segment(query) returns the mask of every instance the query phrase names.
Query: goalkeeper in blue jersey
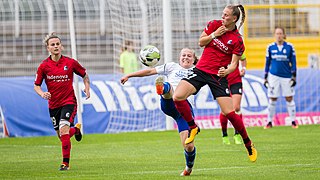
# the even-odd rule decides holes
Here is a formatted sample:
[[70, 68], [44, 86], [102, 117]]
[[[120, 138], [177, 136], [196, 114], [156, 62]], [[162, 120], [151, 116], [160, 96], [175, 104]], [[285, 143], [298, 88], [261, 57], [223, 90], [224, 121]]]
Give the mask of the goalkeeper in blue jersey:
[[[195, 54], [194, 50], [187, 48], [183, 48], [180, 53], [179, 63], [171, 62], [151, 68], [145, 69], [128, 74], [122, 77], [120, 81], [123, 85], [130, 77], [141, 77], [153, 75], [157, 74], [161, 75], [156, 78], [155, 83], [156, 87], [156, 91], [160, 96], [161, 110], [167, 115], [172, 117], [176, 122], [180, 136], [181, 142], [184, 148], [184, 152], [186, 161], [186, 166], [180, 176], [188, 176], [191, 174], [196, 154], [196, 148], [194, 145], [194, 140], [188, 143], [184, 143], [189, 136], [189, 131], [192, 124], [187, 123], [180, 114], [176, 108], [172, 98], [173, 92], [183, 77], [187, 77], [189, 73], [191, 73], [194, 66], [197, 62], [197, 58]], [[190, 96], [190, 100], [188, 97], [189, 106], [192, 108], [193, 101], [193, 96]], [[167, 81], [165, 82], [164, 76], [166, 76]], [[194, 122], [193, 120], [193, 125], [196, 126]]]
[[295, 93], [294, 88], [296, 84], [296, 57], [295, 50], [292, 44], [285, 41], [286, 37], [284, 28], [280, 27], [276, 27], [274, 33], [276, 41], [272, 43], [267, 47], [266, 52], [265, 77], [265, 81], [264, 85], [268, 90], [269, 103], [268, 108], [268, 124], [263, 128], [267, 129], [272, 128], [272, 120], [276, 112], [276, 103], [277, 99], [280, 95], [280, 89], [282, 92], [282, 96], [284, 96], [286, 100], [287, 109], [289, 114], [290, 119], [292, 123], [292, 128], [299, 128], [295, 121], [296, 111], [296, 106], [293, 97]]

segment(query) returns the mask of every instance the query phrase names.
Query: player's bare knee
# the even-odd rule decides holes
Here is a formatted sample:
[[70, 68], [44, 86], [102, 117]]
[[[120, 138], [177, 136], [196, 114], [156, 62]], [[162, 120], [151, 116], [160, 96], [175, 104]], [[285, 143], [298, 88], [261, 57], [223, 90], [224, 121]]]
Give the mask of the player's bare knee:
[[[237, 106], [234, 106], [234, 109], [237, 114], [238, 114], [242, 113], [240, 111], [241, 109], [239, 105], [235, 105]], [[241, 113], [238, 113], [239, 112]]]
[[172, 97], [174, 101], [181, 101], [185, 99], [181, 98], [183, 97], [177, 94], [173, 94], [173, 96]]
[[291, 102], [293, 99], [293, 97], [291, 96], [287, 97], [285, 97], [285, 98], [287, 102]]
[[270, 98], [271, 101], [277, 101], [277, 98]]

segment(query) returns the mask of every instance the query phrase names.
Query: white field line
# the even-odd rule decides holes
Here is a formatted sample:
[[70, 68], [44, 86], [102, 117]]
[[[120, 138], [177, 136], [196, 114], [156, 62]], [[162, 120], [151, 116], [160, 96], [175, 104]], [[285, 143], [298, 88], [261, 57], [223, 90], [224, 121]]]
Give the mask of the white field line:
[[[207, 171], [220, 170], [224, 170], [241, 169], [253, 169], [262, 168], [279, 167], [296, 167], [311, 166], [320, 167], [319, 165], [313, 164], [284, 164], [282, 165], [276, 164], [274, 165], [256, 166], [255, 167], [251, 166], [236, 166], [226, 167], [208, 168], [203, 168], [199, 169], [195, 168], [193, 169], [193, 173], [199, 171]], [[124, 174], [128, 175], [132, 174], [175, 174], [179, 171], [175, 170], [170, 170], [172, 171], [143, 171], [135, 172], [119, 173], [116, 174]], [[182, 170], [179, 170], [182, 172], [183, 168]]]
[[[273, 167], [309, 167], [307, 166], [319, 167], [320, 169], [320, 166], [315, 164], [287, 164], [285, 165], [271, 165], [252, 167], [254, 166], [234, 166], [230, 167], [210, 168], [206, 168], [196, 169], [196, 167], [193, 171], [193, 173], [200, 171], [204, 171], [204, 172], [208, 171], [219, 170], [224, 170], [243, 169], [250, 169], [255, 168], [253, 169], [261, 168], [263, 169]], [[182, 171], [182, 169], [180, 170], [160, 171], [144, 171], [120, 173], [119, 172], [115, 173], [109, 173], [111, 172], [105, 173], [95, 174], [85, 175], [81, 175], [79, 174], [75, 177], [79, 178], [84, 177], [90, 178], [95, 177], [104, 177], [104, 176], [108, 177], [121, 174], [122, 175], [138, 175], [157, 174], [175, 174], [179, 175]], [[57, 177], [48, 176], [50, 177], [42, 177], [49, 179], [55, 178]]]

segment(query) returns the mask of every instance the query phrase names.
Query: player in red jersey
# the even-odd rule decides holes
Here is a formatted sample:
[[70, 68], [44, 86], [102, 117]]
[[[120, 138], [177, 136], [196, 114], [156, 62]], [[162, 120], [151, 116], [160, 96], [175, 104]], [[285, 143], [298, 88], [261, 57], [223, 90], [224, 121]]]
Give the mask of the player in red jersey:
[[[86, 73], [86, 69], [81, 66], [76, 60], [62, 55], [61, 53], [63, 49], [60, 38], [56, 35], [52, 33], [52, 34], [46, 36], [44, 40], [45, 45], [50, 54], [50, 56], [41, 63], [37, 70], [34, 89], [38, 95], [40, 95], [43, 99], [48, 100], [50, 117], [62, 145], [62, 149], [63, 161], [59, 170], [69, 170], [69, 163], [71, 147], [71, 143], [70, 139], [74, 134], [77, 141], [81, 141], [82, 135], [80, 130], [81, 128], [81, 124], [76, 124], [75, 128], [73, 125], [74, 120], [77, 110], [77, 102], [73, 87], [73, 77], [74, 73], [82, 77], [85, 87], [84, 91], [87, 99], [90, 97], [90, 83], [88, 74]], [[48, 91], [44, 92], [41, 88], [42, 80], [45, 80]]]
[[214, 97], [217, 101], [223, 114], [228, 118], [234, 127], [241, 135], [248, 153], [250, 161], [255, 162], [257, 158], [257, 152], [248, 135], [245, 127], [239, 115], [236, 114], [233, 107], [232, 99], [229, 92], [228, 83], [226, 76], [235, 70], [242, 55], [245, 49], [241, 36], [237, 29], [236, 23], [242, 14], [240, 26], [244, 23], [245, 15], [244, 7], [240, 5], [227, 5], [223, 11], [222, 16], [222, 20], [214, 20], [209, 22], [199, 38], [199, 45], [204, 48], [201, 58], [193, 70], [193, 74], [191, 74], [186, 78], [182, 79], [177, 87], [173, 97], [177, 109], [187, 122], [189, 125], [193, 125], [193, 129], [190, 131], [189, 140], [188, 142], [192, 142], [198, 131], [198, 128], [194, 121], [190, 108], [186, 100], [190, 95], [195, 94], [205, 85], [208, 85]]
[[[246, 58], [244, 54], [241, 57], [240, 61], [241, 67], [241, 72], [238, 67], [239, 63], [238, 65], [235, 71], [234, 71], [227, 76], [228, 83], [230, 92], [232, 97], [233, 106], [236, 114], [238, 114], [242, 120], [241, 107], [241, 101], [243, 89], [242, 84], [242, 78], [245, 74], [246, 66]], [[222, 113], [220, 113], [220, 121], [222, 130], [223, 140], [223, 144], [225, 144], [229, 145], [230, 143], [227, 131], [228, 118]], [[241, 136], [237, 130], [235, 130], [235, 133], [233, 137], [234, 139], [235, 144], [242, 144], [242, 140]]]

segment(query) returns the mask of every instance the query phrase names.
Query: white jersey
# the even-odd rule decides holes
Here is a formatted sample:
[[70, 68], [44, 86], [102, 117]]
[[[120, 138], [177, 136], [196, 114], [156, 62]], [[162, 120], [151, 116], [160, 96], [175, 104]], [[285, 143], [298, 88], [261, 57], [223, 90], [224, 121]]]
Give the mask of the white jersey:
[[[155, 67], [157, 74], [162, 75], [164, 75], [167, 79], [166, 81], [170, 83], [170, 84], [173, 88], [173, 90], [175, 90], [177, 86], [182, 79], [187, 77], [189, 73], [191, 73], [194, 67], [187, 69], [184, 68], [177, 63], [173, 62], [169, 62], [171, 63], [168, 63], [158, 66]], [[188, 100], [193, 107], [194, 107], [194, 97], [193, 95], [188, 97]]]
[[169, 82], [172, 86], [174, 90], [176, 90], [175, 89], [181, 80], [182, 78], [186, 78], [191, 70], [192, 72], [193, 67], [188, 69], [186, 69], [182, 67], [177, 63], [173, 62], [169, 62], [171, 63], [168, 63], [158, 66], [155, 67], [157, 74], [166, 76], [167, 78], [167, 82]]

